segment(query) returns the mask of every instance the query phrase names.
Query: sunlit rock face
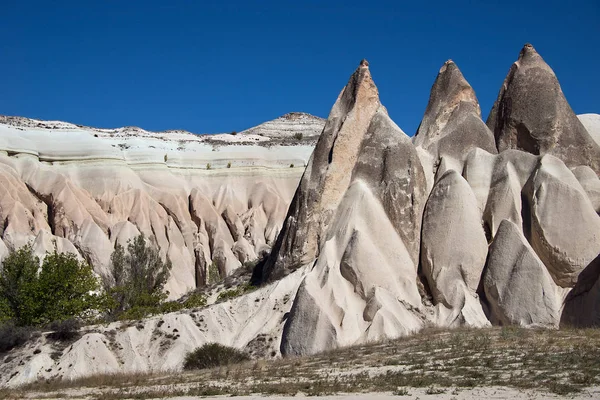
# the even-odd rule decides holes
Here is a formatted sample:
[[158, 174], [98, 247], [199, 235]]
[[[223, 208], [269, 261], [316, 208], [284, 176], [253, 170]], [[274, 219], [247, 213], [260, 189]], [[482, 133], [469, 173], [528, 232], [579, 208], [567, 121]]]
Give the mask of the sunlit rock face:
[[[296, 112], [238, 134], [196, 135], [183, 131], [149, 132], [139, 128], [102, 129], [83, 127], [56, 121], [40, 121], [15, 117], [0, 117], [0, 208], [2, 254], [31, 242], [39, 255], [52, 250], [74, 252], [92, 264], [99, 275], [109, 275], [110, 256], [116, 242], [123, 244], [142, 232], [159, 249], [162, 256], [171, 260], [173, 267], [167, 288], [172, 299], [211, 280], [223, 278], [245, 262], [255, 260], [271, 248], [281, 227], [289, 203], [314, 146], [316, 132], [323, 129], [323, 119]], [[215, 264], [219, 276], [208, 277], [211, 264]]]

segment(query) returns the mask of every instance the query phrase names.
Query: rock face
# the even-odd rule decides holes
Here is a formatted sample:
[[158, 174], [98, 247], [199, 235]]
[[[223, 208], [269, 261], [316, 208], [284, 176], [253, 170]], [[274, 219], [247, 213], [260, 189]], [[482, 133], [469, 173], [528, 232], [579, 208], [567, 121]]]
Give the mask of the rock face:
[[[82, 127], [62, 122], [29, 120], [24, 118], [2, 117], [0, 123], [0, 231], [3, 250], [16, 249], [32, 241], [37, 254], [55, 250], [73, 252], [90, 262], [98, 275], [109, 275], [109, 261], [116, 242], [123, 243], [142, 232], [159, 248], [162, 257], [171, 259], [173, 267], [167, 289], [173, 299], [196, 287], [223, 278], [247, 261], [253, 261], [271, 248], [283, 223], [287, 208], [302, 173], [302, 166], [308, 161], [313, 145], [300, 141], [294, 145], [282, 144], [274, 139], [252, 134], [198, 136], [179, 131], [149, 132], [134, 127], [111, 130]], [[283, 120], [272, 126], [282, 128], [287, 136], [297, 126]], [[319, 119], [303, 114], [298, 119], [311, 121], [313, 129], [319, 125]], [[219, 276], [208, 276], [213, 263]]]
[[299, 140], [309, 138], [316, 140], [323, 129], [325, 121], [324, 119], [305, 113], [292, 112], [244, 131], [240, 132], [240, 135], [257, 135], [273, 139], [280, 139], [285, 138]]
[[413, 139], [415, 146], [420, 147], [432, 154], [434, 159], [438, 160], [444, 157], [452, 160], [460, 166], [471, 149], [479, 148], [492, 153], [497, 153], [493, 135], [482, 120], [480, 107], [474, 91], [453, 61], [449, 60], [442, 67], [432, 87], [426, 111], [418, 130]]
[[560, 320], [560, 311], [562, 300], [559, 289], [552, 279], [547, 269], [531, 247], [520, 230], [519, 226], [508, 220], [503, 220], [500, 224], [498, 231], [490, 248], [483, 282], [486, 297], [490, 305], [491, 322], [504, 325], [557, 327]]
[[557, 158], [546, 155], [541, 158], [537, 168], [522, 191], [527, 199], [527, 211], [531, 218], [524, 220], [526, 234], [530, 232], [530, 241], [534, 249], [549, 270], [556, 283], [562, 287], [573, 287], [580, 272], [592, 262], [600, 252], [600, 219], [586, 193], [570, 170]]
[[320, 237], [324, 236], [327, 227], [349, 183], [353, 167], [356, 162], [362, 141], [372, 118], [380, 107], [377, 88], [373, 82], [366, 61], [354, 73], [346, 86], [342, 91], [332, 109], [292, 201], [283, 227], [272, 253], [264, 270], [264, 280], [276, 279], [313, 260], [317, 256]]
[[559, 158], [570, 167], [587, 165], [600, 175], [600, 146], [592, 138], [570, 107], [562, 91], [559, 83], [553, 71], [530, 44], [526, 44], [521, 51], [518, 59], [511, 67], [488, 118], [487, 125], [494, 133], [498, 150], [502, 151], [510, 148], [523, 150], [537, 155], [551, 154]]
[[477, 302], [465, 300], [467, 296], [475, 297], [487, 255], [487, 242], [481, 223], [481, 217], [474, 194], [466, 181], [455, 170], [449, 170], [437, 181], [428, 199], [423, 218], [421, 257], [421, 263], [435, 302], [452, 311], [446, 324], [466, 323], [472, 325], [480, 325], [485, 319], [483, 311]]
[[[421, 216], [426, 194], [426, 181], [418, 156], [408, 137], [393, 123], [380, 103], [377, 90], [371, 78], [367, 65], [364, 61], [352, 76], [335, 104], [293, 201], [286, 222], [279, 239], [292, 237], [300, 244], [307, 242], [315, 247], [298, 247], [303, 259], [299, 264], [314, 265], [300, 286], [284, 329], [281, 345], [282, 354], [309, 354], [335, 347], [407, 333], [420, 329], [424, 321], [420, 312], [421, 298], [416, 284], [420, 235]], [[294, 255], [293, 247], [274, 248], [266, 279], [285, 273], [285, 265]], [[304, 230], [301, 237], [297, 230], [308, 219], [313, 230]]]
[[581, 122], [584, 126], [594, 141], [600, 146], [600, 114], [582, 114], [577, 116]]

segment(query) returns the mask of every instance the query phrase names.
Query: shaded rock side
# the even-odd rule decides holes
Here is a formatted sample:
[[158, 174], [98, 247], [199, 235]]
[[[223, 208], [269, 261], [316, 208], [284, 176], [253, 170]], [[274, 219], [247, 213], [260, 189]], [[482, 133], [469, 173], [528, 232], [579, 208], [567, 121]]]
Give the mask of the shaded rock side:
[[576, 284], [566, 297], [560, 323], [561, 327], [585, 327], [598, 328], [600, 325], [600, 254], [579, 274]]
[[318, 254], [318, 244], [326, 229], [350, 182], [351, 174], [357, 159], [363, 138], [372, 119], [380, 104], [377, 89], [372, 79], [367, 62], [363, 60], [342, 91], [332, 109], [292, 201], [282, 229], [263, 271], [263, 280], [276, 279], [315, 259]]
[[491, 321], [495, 324], [506, 325], [555, 327], [559, 324], [562, 296], [558, 293], [562, 291], [555, 283], [544, 265], [522, 234], [519, 227], [509, 220], [503, 220], [500, 224], [498, 231], [490, 249], [483, 281], [486, 298], [490, 306]]
[[474, 91], [453, 61], [449, 60], [442, 66], [432, 87], [428, 104], [423, 118], [416, 134], [413, 139], [413, 143], [431, 153], [436, 161], [445, 156], [461, 163], [472, 148], [480, 148], [491, 153], [497, 152], [493, 135], [481, 118], [480, 107]]
[[497, 147], [499, 151], [511, 148], [523, 150], [537, 155], [552, 154], [564, 161], [570, 167], [587, 165], [600, 175], [600, 146], [595, 142], [572, 110], [564, 95], [553, 71], [530, 44], [526, 44], [521, 51], [518, 59], [511, 67], [488, 118], [487, 125], [494, 133]]

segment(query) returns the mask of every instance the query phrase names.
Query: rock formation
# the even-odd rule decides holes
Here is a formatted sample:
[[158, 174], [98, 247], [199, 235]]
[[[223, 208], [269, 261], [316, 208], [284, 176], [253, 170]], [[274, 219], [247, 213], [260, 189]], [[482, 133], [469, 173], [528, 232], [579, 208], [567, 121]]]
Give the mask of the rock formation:
[[340, 94], [330, 113], [326, 123], [292, 201], [284, 225], [267, 264], [264, 269], [264, 280], [274, 280], [314, 260], [318, 252], [318, 243], [325, 231], [349, 184], [353, 167], [357, 160], [361, 144], [370, 122], [380, 106], [377, 89], [374, 84], [369, 71], [367, 62], [363, 61]]
[[[423, 319], [417, 310], [421, 309], [421, 298], [416, 284], [421, 217], [426, 191], [424, 173], [409, 138], [392, 122], [383, 106], [378, 105], [378, 109], [371, 117], [370, 123], [347, 121], [344, 126], [355, 134], [346, 139], [354, 142], [348, 145], [358, 150], [358, 157], [333, 159], [331, 163], [327, 159], [314, 157], [312, 167], [322, 169], [324, 164], [341, 169], [351, 171], [350, 180], [345, 188], [339, 188], [342, 197], [335, 212], [317, 244], [320, 248], [313, 266], [301, 285], [284, 328], [281, 350], [285, 354], [308, 354], [365, 340], [375, 340], [409, 333], [422, 328]], [[373, 96], [363, 96], [359, 91], [351, 91], [354, 77], [369, 74], [363, 62], [342, 93], [353, 93], [356, 97], [351, 99], [356, 109], [378, 103], [376, 88], [371, 85]], [[309, 181], [308, 186], [324, 192], [327, 185]], [[329, 140], [325, 130], [317, 146]], [[296, 195], [301, 196], [302, 185]]]
[[[4, 118], [0, 123], [0, 257], [31, 240], [40, 256], [47, 250], [73, 251], [93, 263], [98, 274], [105, 274], [111, 249], [143, 231], [176, 264], [168, 287], [175, 295], [231, 273], [241, 265], [273, 250], [255, 276], [265, 285], [230, 302], [161, 317], [169, 324], [164, 329], [153, 318], [143, 322], [143, 332], [121, 325], [93, 328], [54, 361], [43, 338], [36, 342], [43, 350], [29, 359], [31, 347], [0, 365], [0, 384], [9, 385], [50, 377], [53, 367], [67, 378], [94, 373], [180, 368], [183, 352], [211, 340], [273, 355], [301, 355], [414, 333], [427, 326], [447, 327], [462, 326], [513, 325], [556, 328], [560, 326], [597, 326], [600, 322], [600, 149], [593, 139], [597, 118], [573, 115], [554, 74], [530, 45], [526, 45], [506, 80], [485, 126], [475, 94], [453, 62], [444, 64], [433, 85], [427, 109], [413, 141], [390, 119], [364, 60], [338, 96], [312, 152], [311, 141], [290, 142], [292, 127], [279, 137], [274, 132], [287, 122], [315, 127], [318, 119], [295, 113], [241, 134], [198, 138], [182, 132], [150, 133], [133, 127], [114, 131], [77, 127], [66, 123]], [[150, 331], [181, 332], [172, 344], [155, 345]], [[102, 363], [84, 363], [90, 353], [101, 354]]]
[[498, 231], [491, 246], [487, 262], [485, 275], [483, 280], [486, 298], [490, 305], [492, 323], [506, 325], [554, 327], [559, 324], [562, 299], [561, 289], [554, 283], [548, 271], [520, 231], [519, 226], [508, 220], [503, 220], [500, 224]]
[[570, 167], [587, 165], [600, 175], [600, 147], [592, 138], [570, 107], [562, 91], [559, 83], [553, 71], [530, 44], [526, 44], [521, 51], [518, 59], [511, 67], [488, 118], [487, 125], [494, 133], [498, 150], [502, 151], [510, 148], [518, 149], [538, 155], [551, 154], [559, 158]]
[[[460, 172], [465, 158], [472, 149], [479, 148], [496, 154], [496, 148], [493, 135], [482, 120], [480, 107], [474, 91], [453, 61], [448, 60], [441, 68], [431, 89], [429, 101], [422, 121], [413, 139], [415, 145], [431, 154], [436, 166], [444, 158], [445, 162]], [[428, 174], [435, 174], [437, 170], [433, 165]]]
[[[39, 121], [22, 118], [2, 117], [0, 123], [0, 228], [2, 256], [30, 242], [39, 256], [53, 250], [73, 252], [90, 262], [99, 275], [109, 275], [109, 259], [116, 242], [123, 243], [142, 232], [159, 248], [162, 257], [171, 259], [173, 266], [171, 277], [166, 287], [173, 299], [211, 280], [223, 278], [245, 262], [256, 260], [274, 244], [304, 165], [307, 161], [314, 145], [299, 140], [292, 145], [283, 142], [273, 133], [271, 138], [249, 133], [198, 136], [182, 131], [150, 132], [135, 128], [123, 128], [112, 130], [83, 127], [57, 121]], [[275, 125], [289, 134], [297, 128], [298, 120], [284, 118]], [[318, 118], [302, 114], [300, 120], [310, 120], [312, 129], [322, 123]], [[219, 272], [218, 276], [208, 277], [208, 271], [213, 263]]]

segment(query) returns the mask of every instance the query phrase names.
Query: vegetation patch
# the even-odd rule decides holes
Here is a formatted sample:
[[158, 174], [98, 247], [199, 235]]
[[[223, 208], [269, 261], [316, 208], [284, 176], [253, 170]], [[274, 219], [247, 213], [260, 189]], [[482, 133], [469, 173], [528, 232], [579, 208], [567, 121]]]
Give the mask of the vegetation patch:
[[250, 360], [247, 354], [235, 348], [225, 346], [215, 343], [208, 343], [187, 354], [184, 361], [184, 369], [189, 370], [200, 369], [204, 369], [233, 364]]
[[217, 302], [227, 301], [231, 299], [236, 298], [244, 294], [248, 293], [257, 289], [257, 287], [252, 285], [248, 283], [246, 283], [235, 287], [235, 288], [223, 291], [219, 294], [217, 298]]

